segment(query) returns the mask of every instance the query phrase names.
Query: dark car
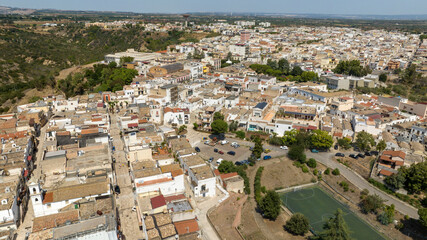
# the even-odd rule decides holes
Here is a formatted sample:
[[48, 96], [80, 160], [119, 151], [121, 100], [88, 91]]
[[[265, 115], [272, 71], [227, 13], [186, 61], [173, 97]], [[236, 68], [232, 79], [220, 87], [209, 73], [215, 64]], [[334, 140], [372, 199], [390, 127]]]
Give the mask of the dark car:
[[355, 154], [350, 154], [349, 157], [356, 159], [358, 159], [358, 156]]
[[314, 153], [318, 153], [320, 152], [316, 149], [312, 149], [311, 152]]
[[245, 163], [238, 161], [236, 161], [235, 164], [237, 166], [243, 165]]
[[362, 158], [366, 157], [365, 156], [365, 155], [361, 153], [360, 153], [356, 155], [359, 157]]
[[218, 149], [216, 148], [214, 148], [214, 152], [218, 152]]
[[234, 151], [231, 151], [227, 152], [227, 154], [234, 156], [236, 153]]
[[219, 154], [223, 155], [225, 153], [222, 151], [218, 151]]
[[118, 185], [115, 185], [114, 189], [115, 193], [120, 194], [121, 193], [120, 188]]
[[340, 157], [344, 157], [346, 156], [342, 153], [336, 153], [335, 156]]
[[250, 163], [249, 160], [244, 160], [240, 162], [243, 164], [249, 164]]
[[335, 150], [338, 150], [338, 146], [337, 143], [334, 147]]
[[201, 151], [199, 147], [195, 147], [195, 151], [198, 152], [200, 152]]
[[250, 147], [249, 149], [251, 152], [254, 148], [255, 147]]
[[377, 151], [371, 151], [370, 154], [372, 155], [376, 155], [376, 156], [380, 153]]
[[372, 156], [372, 154], [368, 151], [366, 151], [365, 154], [365, 156]]
[[214, 160], [213, 156], [212, 158], [211, 156], [208, 161], [210, 163]]
[[265, 160], [267, 160], [273, 158], [269, 155], [267, 155], [262, 158]]

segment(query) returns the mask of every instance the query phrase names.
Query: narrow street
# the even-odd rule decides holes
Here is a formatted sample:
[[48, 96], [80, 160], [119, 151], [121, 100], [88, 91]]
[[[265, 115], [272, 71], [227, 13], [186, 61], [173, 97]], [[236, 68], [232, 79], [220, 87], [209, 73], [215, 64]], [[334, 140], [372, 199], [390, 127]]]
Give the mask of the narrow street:
[[418, 219], [418, 214], [417, 209], [402, 201], [392, 196], [391, 196], [376, 188], [366, 180], [358, 174], [352, 170], [334, 160], [333, 161], [334, 152], [327, 152], [313, 153], [309, 151], [306, 151], [307, 158], [313, 158], [328, 167], [333, 169], [338, 168], [340, 172], [345, 178], [356, 186], [360, 189], [368, 189], [370, 194], [376, 194], [386, 201], [385, 203], [389, 205], [394, 204], [397, 211], [401, 212], [403, 214], [410, 216], [411, 218]]
[[116, 207], [118, 211], [121, 225], [121, 230], [126, 239], [143, 239], [143, 234], [138, 225], [138, 220], [136, 211], [132, 211], [132, 209], [135, 205], [135, 196], [132, 187], [128, 164], [125, 153], [124, 148], [124, 143], [120, 136], [120, 132], [116, 115], [110, 113], [111, 121], [110, 131], [110, 135], [113, 139], [112, 146], [116, 147], [113, 156], [116, 160], [116, 163], [114, 164], [115, 172], [114, 184], [119, 186], [121, 193], [119, 194], [115, 194], [116, 203]]

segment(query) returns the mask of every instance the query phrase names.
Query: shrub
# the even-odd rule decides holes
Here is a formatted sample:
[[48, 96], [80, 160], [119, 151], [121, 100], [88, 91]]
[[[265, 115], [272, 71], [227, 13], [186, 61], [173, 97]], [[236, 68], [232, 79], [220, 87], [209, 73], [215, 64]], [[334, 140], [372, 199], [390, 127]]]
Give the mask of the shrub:
[[317, 164], [316, 160], [314, 158], [310, 158], [307, 163], [307, 165], [311, 168], [316, 168]]
[[318, 175], [318, 170], [316, 169], [314, 169], [313, 172], [314, 175]]
[[330, 168], [327, 168], [324, 172], [324, 174], [329, 175], [330, 173]]
[[335, 168], [332, 172], [332, 174], [338, 176], [336, 175], [340, 175], [340, 172], [338, 168]]
[[306, 165], [304, 165], [302, 166], [302, 170], [304, 173], [308, 173], [309, 171]]
[[347, 192], [349, 189], [349, 184], [347, 182], [343, 181], [340, 183], [340, 185], [344, 190], [344, 192]]
[[368, 213], [372, 212], [373, 213], [377, 213], [378, 209], [380, 209], [383, 205], [384, 200], [379, 197], [379, 196], [375, 194], [376, 195], [369, 195], [362, 200], [360, 205], [362, 212], [367, 214]]
[[243, 131], [237, 131], [235, 132], [236, 136], [237, 137], [241, 139], [244, 139], [245, 137], [245, 132]]
[[278, 215], [280, 214], [282, 202], [278, 193], [270, 189], [262, 199], [259, 204], [260, 209], [262, 210], [263, 214], [266, 218], [274, 220], [277, 219]]
[[302, 235], [302, 236], [309, 231], [309, 223], [308, 219], [302, 214], [300, 213], [296, 213], [286, 222], [285, 229], [292, 234], [297, 235]]

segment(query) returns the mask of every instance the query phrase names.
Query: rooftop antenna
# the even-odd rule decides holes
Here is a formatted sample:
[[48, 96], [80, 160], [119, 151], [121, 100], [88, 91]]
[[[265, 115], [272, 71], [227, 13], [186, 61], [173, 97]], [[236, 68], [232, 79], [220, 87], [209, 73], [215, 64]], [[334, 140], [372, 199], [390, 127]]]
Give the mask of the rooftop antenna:
[[190, 14], [183, 14], [182, 16], [184, 17], [185, 21], [185, 28], [189, 27], [188, 26], [188, 19], [190, 16]]

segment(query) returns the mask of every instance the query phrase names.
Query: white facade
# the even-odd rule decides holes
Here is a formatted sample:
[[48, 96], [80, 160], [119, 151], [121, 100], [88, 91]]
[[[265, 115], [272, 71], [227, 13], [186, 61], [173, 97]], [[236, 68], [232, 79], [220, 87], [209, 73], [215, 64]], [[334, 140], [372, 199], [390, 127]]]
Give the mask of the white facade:
[[[165, 173], [157, 175], [141, 178], [135, 179], [136, 193], [139, 194], [153, 192], [160, 192], [164, 195], [169, 195], [182, 193], [185, 191], [184, 178], [184, 174], [173, 177], [171, 173]], [[154, 183], [150, 184], [150, 182], [151, 181]]]

